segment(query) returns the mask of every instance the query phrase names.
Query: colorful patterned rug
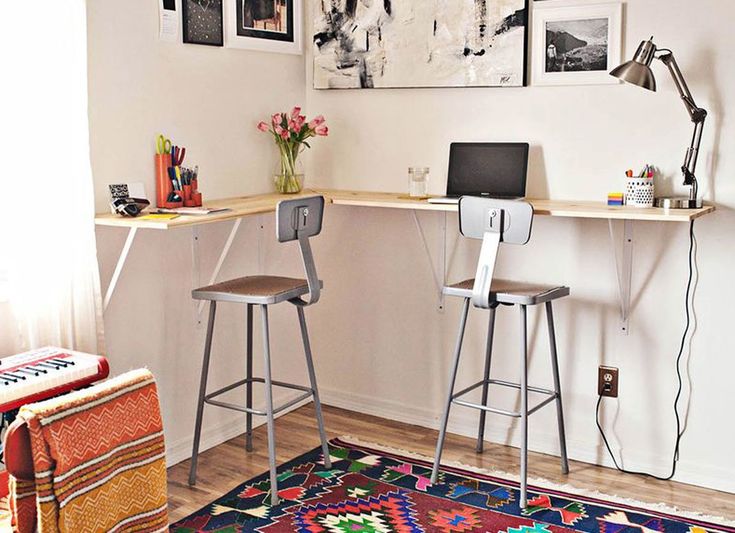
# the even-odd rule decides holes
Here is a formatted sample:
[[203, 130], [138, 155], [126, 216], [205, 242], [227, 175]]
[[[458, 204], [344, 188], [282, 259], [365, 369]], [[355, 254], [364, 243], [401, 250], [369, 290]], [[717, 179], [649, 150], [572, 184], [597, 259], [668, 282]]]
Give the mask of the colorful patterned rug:
[[529, 506], [523, 511], [518, 506], [518, 483], [456, 467], [443, 467], [440, 481], [433, 486], [428, 479], [431, 466], [428, 461], [341, 439], [330, 441], [332, 469], [325, 469], [319, 447], [279, 467], [279, 493], [281, 505], [269, 507], [269, 485], [267, 473], [247, 482], [189, 517], [171, 526], [173, 533], [217, 532], [222, 533], [257, 532], [278, 533], [292, 532], [307, 533], [408, 533], [431, 532], [456, 533], [556, 533], [573, 532], [628, 533], [706, 533], [710, 532], [735, 533], [735, 527], [715, 524], [693, 517], [684, 517], [631, 505], [529, 485]]

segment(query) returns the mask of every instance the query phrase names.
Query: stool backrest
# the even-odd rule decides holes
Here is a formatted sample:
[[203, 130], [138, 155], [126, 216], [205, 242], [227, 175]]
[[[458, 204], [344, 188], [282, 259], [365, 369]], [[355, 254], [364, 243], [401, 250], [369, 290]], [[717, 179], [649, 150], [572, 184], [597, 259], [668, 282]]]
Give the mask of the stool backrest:
[[472, 304], [477, 307], [490, 308], [490, 290], [500, 243], [525, 245], [530, 239], [533, 217], [533, 207], [527, 202], [516, 200], [506, 200], [464, 196], [459, 201], [459, 230], [464, 237], [483, 240], [473, 287]]
[[309, 241], [309, 237], [315, 236], [321, 233], [325, 200], [322, 196], [312, 196], [292, 199], [279, 202], [276, 209], [276, 234], [279, 242], [286, 242], [298, 240], [309, 289], [309, 301], [307, 302], [299, 298], [292, 302], [298, 305], [304, 306], [314, 304], [319, 300], [321, 287], [317, 274]]

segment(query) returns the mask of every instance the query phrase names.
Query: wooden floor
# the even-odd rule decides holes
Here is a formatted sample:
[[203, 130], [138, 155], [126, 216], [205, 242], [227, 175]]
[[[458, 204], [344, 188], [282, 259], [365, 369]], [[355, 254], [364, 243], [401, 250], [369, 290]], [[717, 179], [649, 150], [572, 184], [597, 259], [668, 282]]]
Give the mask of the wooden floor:
[[[612, 469], [571, 461], [569, 476], [561, 475], [557, 457], [531, 453], [529, 457], [529, 472], [531, 476], [544, 478], [554, 482], [653, 503], [662, 503], [680, 508], [735, 519], [735, 495], [673, 482], [664, 482], [620, 473]], [[204, 506], [238, 485], [268, 469], [267, 447], [265, 425], [254, 431], [254, 452], [245, 453], [243, 435], [201, 454], [199, 461], [197, 486], [191, 489], [187, 483], [189, 460], [169, 468], [169, 508], [172, 522], [182, 518]], [[399, 449], [406, 449], [431, 457], [434, 453], [437, 431], [330, 407], [324, 407], [326, 430], [329, 438], [347, 435]], [[318, 446], [319, 442], [312, 404], [278, 418], [276, 425], [277, 451], [279, 465]], [[449, 435], [443, 457], [447, 461], [459, 461], [468, 465], [514, 472], [518, 470], [518, 449], [488, 443], [482, 456], [475, 453], [473, 439]]]

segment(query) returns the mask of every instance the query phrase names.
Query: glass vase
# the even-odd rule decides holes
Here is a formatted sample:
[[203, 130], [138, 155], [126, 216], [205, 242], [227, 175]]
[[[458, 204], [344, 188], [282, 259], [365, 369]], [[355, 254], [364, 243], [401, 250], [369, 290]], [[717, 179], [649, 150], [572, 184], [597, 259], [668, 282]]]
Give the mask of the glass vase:
[[281, 147], [280, 152], [280, 160], [274, 173], [274, 183], [277, 194], [295, 194], [302, 192], [304, 181], [304, 173], [302, 164], [297, 157], [292, 157], [290, 149]]

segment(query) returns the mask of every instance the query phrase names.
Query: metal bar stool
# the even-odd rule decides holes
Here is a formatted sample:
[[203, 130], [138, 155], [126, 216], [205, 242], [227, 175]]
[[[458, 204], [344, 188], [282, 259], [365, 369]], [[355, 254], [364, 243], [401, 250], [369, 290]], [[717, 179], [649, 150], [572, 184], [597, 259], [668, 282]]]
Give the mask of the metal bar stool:
[[[459, 230], [464, 237], [483, 240], [475, 278], [443, 288], [446, 295], [461, 297], [464, 301], [454, 355], [453, 367], [436, 449], [431, 481], [436, 484], [451, 405], [455, 404], [481, 410], [476, 450], [480, 454], [483, 450], [486, 412], [490, 412], [521, 419], [520, 477], [521, 484], [520, 507], [527, 507], [527, 466], [528, 416], [551, 402], [556, 401], [562, 472], [568, 474], [568, 465], [561, 393], [552, 307], [552, 300], [570, 295], [570, 288], [493, 280], [493, 274], [500, 242], [523, 245], [529, 242], [533, 217], [533, 207], [526, 202], [472, 197], [462, 197], [459, 204]], [[521, 363], [520, 384], [490, 378], [490, 371], [496, 308], [500, 305], [518, 305], [520, 309], [521, 343]], [[466, 322], [471, 301], [474, 307], [490, 310], [483, 380], [458, 392], [454, 392]], [[529, 386], [527, 382], [528, 373], [527, 354], [527, 306], [545, 304], [549, 336], [554, 386], [553, 390]], [[490, 384], [519, 389], [521, 398], [520, 412], [513, 412], [488, 406], [488, 389]], [[482, 387], [482, 404], [477, 404], [461, 399], [465, 395]], [[547, 395], [545, 399], [533, 407], [528, 406], [528, 391]]]
[[[189, 484], [195, 485], [204, 403], [247, 413], [246, 450], [252, 452], [252, 415], [267, 417], [268, 448], [270, 469], [271, 505], [277, 505], [279, 501], [277, 486], [274, 425], [274, 415], [305, 399], [313, 397], [326, 468], [332, 468], [325, 431], [304, 311], [304, 307], [314, 304], [319, 300], [322, 283], [317, 276], [309, 239], [321, 232], [324, 206], [324, 199], [321, 195], [284, 201], [278, 204], [276, 212], [278, 242], [285, 242], [298, 240], [307, 280], [273, 276], [250, 276], [223, 282], [191, 291], [193, 298], [210, 301], [210, 307], [198, 400]], [[214, 392], [206, 392], [216, 308], [219, 301], [247, 304], [247, 363], [246, 378]], [[310, 383], [309, 387], [272, 380], [268, 319], [268, 306], [285, 301], [295, 305], [299, 320]], [[253, 305], [258, 305], [261, 309], [264, 352], [264, 378], [253, 377], [252, 357], [253, 353]], [[302, 394], [281, 406], [273, 408], [272, 385], [301, 391]], [[246, 385], [246, 407], [213, 399], [242, 385]], [[265, 383], [266, 410], [262, 411], [253, 408], [253, 383]], [[301, 297], [309, 294], [309, 298], [306, 302]]]

